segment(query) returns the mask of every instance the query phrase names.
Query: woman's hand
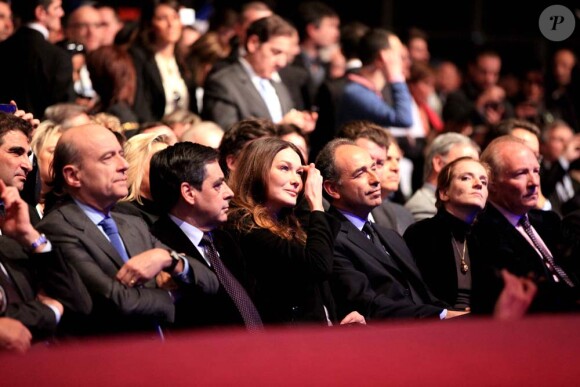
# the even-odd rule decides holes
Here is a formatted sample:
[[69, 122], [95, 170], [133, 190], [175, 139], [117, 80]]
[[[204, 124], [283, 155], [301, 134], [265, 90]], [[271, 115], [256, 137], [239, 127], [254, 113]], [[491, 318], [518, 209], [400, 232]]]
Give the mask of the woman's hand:
[[312, 163], [304, 167], [304, 171], [307, 173], [306, 180], [304, 186], [304, 195], [309, 205], [310, 211], [324, 211], [322, 203], [322, 182], [323, 180], [319, 170], [314, 167], [316, 166]]

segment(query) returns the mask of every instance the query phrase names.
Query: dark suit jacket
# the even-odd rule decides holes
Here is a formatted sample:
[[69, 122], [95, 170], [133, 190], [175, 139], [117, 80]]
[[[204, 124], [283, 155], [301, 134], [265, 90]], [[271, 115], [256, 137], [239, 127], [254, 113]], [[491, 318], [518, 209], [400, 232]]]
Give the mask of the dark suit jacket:
[[[51, 211], [41, 222], [38, 227], [52, 242], [55, 255], [54, 270], [47, 270], [48, 281], [53, 283], [51, 291], [62, 301], [66, 309], [65, 314], [75, 318], [66, 328], [67, 333], [77, 334], [98, 333], [152, 329], [156, 324], [173, 322], [175, 314], [173, 299], [167, 291], [156, 287], [154, 279], [139, 287], [130, 288], [116, 280], [115, 276], [124, 263], [121, 257], [99, 229], [73, 201], [69, 200]], [[150, 234], [146, 225], [140, 218], [128, 215], [112, 213], [122, 239], [130, 257], [156, 247], [167, 249], [167, 247], [158, 241]], [[218, 287], [217, 278], [197, 261], [190, 259], [192, 285], [210, 292], [216, 292]], [[68, 284], [74, 284], [77, 288], [72, 295]], [[61, 280], [68, 277], [68, 281]]]
[[0, 63], [0, 74], [2, 74], [2, 85], [0, 89], [0, 101], [7, 103], [11, 100], [15, 100], [19, 108], [33, 113], [35, 117], [41, 119], [44, 115], [44, 111], [47, 107], [56, 103], [73, 101], [75, 96], [72, 78], [72, 64], [70, 56], [62, 49], [46, 41], [40, 32], [26, 27], [21, 27], [10, 37], [0, 44], [0, 55], [3, 59]]
[[[166, 102], [165, 93], [160, 72], [153, 54], [152, 54], [138, 44], [136, 44], [130, 47], [129, 52], [133, 60], [136, 71], [137, 81], [137, 86], [133, 110], [137, 115], [140, 123], [148, 122], [159, 121], [164, 117]], [[190, 105], [190, 111], [195, 105], [195, 88], [192, 83], [186, 81], [186, 85], [188, 89]]]
[[383, 244], [398, 265], [394, 268], [388, 261], [384, 252], [380, 251], [372, 242], [335, 208], [331, 207], [329, 213], [341, 219], [341, 229], [336, 239], [334, 253], [334, 266], [331, 284], [338, 313], [355, 310], [367, 318], [376, 319], [395, 317], [402, 317], [406, 318], [439, 316], [445, 306], [432, 295], [425, 285], [410, 252], [401, 236], [394, 231], [375, 224], [374, 226]]
[[[36, 300], [36, 297], [39, 285], [34, 262], [17, 242], [10, 238], [5, 236], [0, 236], [0, 261], [6, 270], [14, 286], [15, 291], [20, 295], [22, 302], [18, 303], [9, 303], [3, 316], [13, 318], [21, 322], [32, 332], [34, 340], [54, 333], [57, 327], [55, 314], [49, 307]], [[39, 260], [47, 258], [51, 253], [39, 254]]]
[[323, 212], [317, 211], [311, 213], [307, 232], [308, 236], [306, 246], [283, 239], [266, 229], [258, 228], [246, 233], [228, 229], [240, 245], [244, 257], [247, 262], [248, 270], [256, 282], [255, 302], [264, 323], [326, 322], [323, 304], [328, 310], [331, 320], [335, 320], [334, 306], [327, 282], [332, 270], [332, 249], [339, 225], [335, 219]]
[[[512, 273], [519, 276], [534, 275], [538, 284], [538, 292], [534, 301], [530, 307], [530, 311], [546, 312], [551, 311], [565, 311], [577, 308], [574, 301], [576, 296], [562, 285], [554, 282], [549, 274], [538, 253], [492, 204], [488, 204], [486, 208], [478, 217], [478, 221], [474, 224], [472, 232], [476, 244], [470, 252], [473, 270], [472, 275], [473, 284], [472, 289], [472, 310], [476, 313], [491, 313], [503, 286], [503, 282], [499, 273], [502, 268], [506, 268]], [[557, 214], [547, 211], [532, 210], [528, 214], [531, 223], [552, 253], [558, 263], [562, 233], [561, 222]]]
[[[231, 125], [243, 119], [252, 118], [261, 118], [272, 119], [264, 101], [245, 70], [239, 61], [227, 66], [207, 78], [204, 88], [204, 98], [202, 115], [203, 119], [214, 121], [225, 130], [229, 129]], [[280, 101], [283, 115], [290, 111], [294, 106], [292, 99], [284, 83], [272, 82]]]
[[374, 208], [371, 212], [374, 219], [377, 224], [383, 227], [392, 229], [401, 235], [403, 235], [409, 226], [413, 224], [415, 221], [410, 211], [401, 205], [393, 202], [386, 198], [380, 205]]
[[[214, 295], [199, 294], [191, 297], [183, 302], [183, 306], [178, 306], [176, 319], [180, 325], [215, 326], [224, 325], [244, 325], [243, 319], [234, 303], [221, 285], [218, 293]], [[209, 268], [207, 263], [196, 248], [185, 234], [168, 216], [164, 215], [153, 225], [152, 232], [160, 241], [178, 252], [187, 254]], [[224, 264], [251, 296], [251, 289], [245, 276], [244, 264], [237, 243], [226, 233], [215, 230], [212, 234], [216, 248], [220, 254], [220, 258]]]

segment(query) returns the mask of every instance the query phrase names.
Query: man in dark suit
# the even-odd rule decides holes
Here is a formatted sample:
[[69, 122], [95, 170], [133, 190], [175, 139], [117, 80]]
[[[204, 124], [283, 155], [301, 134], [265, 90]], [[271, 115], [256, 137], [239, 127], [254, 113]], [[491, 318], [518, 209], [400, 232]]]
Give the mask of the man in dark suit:
[[[150, 172], [151, 193], [155, 201], [166, 213], [155, 224], [152, 231], [157, 238], [169, 246], [192, 257], [215, 272], [220, 282], [220, 289], [216, 295], [204, 295], [187, 300], [193, 307], [184, 307], [185, 315], [177, 317], [197, 325], [205, 326], [228, 325], [244, 325], [250, 329], [262, 326], [260, 317], [247, 291], [247, 282], [244, 277], [243, 261], [236, 242], [225, 234], [215, 230], [221, 224], [227, 220], [227, 212], [233, 193], [226, 183], [225, 178], [218, 161], [219, 155], [217, 151], [211, 148], [184, 141], [157, 153], [152, 158]], [[204, 236], [211, 238], [218, 253], [217, 257], [211, 255]]]
[[[49, 258], [51, 247], [45, 236], [36, 231], [30, 222], [27, 205], [20, 197], [16, 187], [7, 187], [2, 179], [0, 181], [0, 198], [3, 203], [3, 213], [0, 217], [0, 316], [7, 317], [17, 320], [29, 329], [34, 340], [42, 339], [53, 334], [63, 313], [63, 307], [61, 303], [39, 291], [39, 283], [36, 274], [35, 260], [41, 261]], [[34, 253], [36, 259], [31, 258]]]
[[293, 40], [296, 30], [288, 23], [277, 15], [273, 15], [254, 21], [248, 29], [245, 43], [246, 53], [235, 62], [210, 75], [206, 81], [204, 89], [203, 118], [217, 122], [224, 130], [228, 130], [232, 124], [246, 118], [267, 118], [276, 123], [291, 123], [296, 125], [306, 132], [313, 131], [315, 123], [315, 117], [309, 112], [301, 112], [293, 109], [295, 106], [287, 87], [278, 79], [277, 71], [287, 65], [287, 59], [292, 49]]
[[381, 203], [381, 190], [375, 164], [368, 152], [347, 139], [338, 139], [330, 142], [319, 154], [316, 164], [324, 179], [324, 188], [333, 206], [328, 210], [341, 220], [341, 230], [336, 238], [333, 274], [331, 281], [338, 310], [342, 312], [356, 310], [364, 316], [373, 319], [396, 317], [409, 318], [429, 317], [450, 318], [464, 313], [448, 310], [444, 304], [434, 298], [423, 282], [412, 256], [403, 239], [396, 232], [368, 222], [368, 218], [370, 211]]
[[530, 310], [544, 312], [578, 310], [577, 280], [571, 271], [568, 271], [562, 258], [560, 248], [564, 241], [560, 219], [554, 212], [535, 210], [539, 198], [540, 168], [538, 161], [532, 150], [520, 139], [510, 136], [502, 136], [491, 142], [481, 155], [481, 160], [490, 165], [491, 169], [488, 205], [478, 217], [472, 231], [477, 247], [473, 249], [472, 260], [473, 271], [472, 302], [472, 311], [480, 313], [490, 313], [498, 297], [502, 284], [499, 271], [504, 268], [513, 274], [524, 277], [531, 276], [538, 285], [538, 292]]
[[[109, 212], [116, 202], [127, 195], [127, 162], [124, 158], [122, 148], [113, 133], [102, 126], [90, 124], [69, 129], [60, 139], [55, 150], [53, 165], [55, 193], [59, 195], [68, 194], [61, 205], [50, 212], [39, 224], [39, 229], [46, 233], [55, 247], [54, 269], [48, 272], [48, 282], [57, 297], [77, 320], [67, 326], [71, 334], [89, 334], [152, 329], [174, 321], [175, 303], [183, 292], [195, 291], [216, 292], [219, 285], [214, 274], [197, 261], [175, 253], [155, 239], [149, 232], [145, 223], [137, 217]], [[64, 282], [77, 284], [74, 294], [62, 286]], [[58, 281], [57, 274], [66, 279]]]
[[74, 95], [72, 76], [73, 70], [71, 60], [65, 51], [47, 41], [50, 31], [58, 31], [61, 26], [61, 19], [64, 14], [61, 4], [61, 0], [28, 0], [26, 1], [15, 1], [12, 6], [15, 14], [21, 18], [22, 26], [9, 38], [0, 44], [0, 56], [5, 59], [0, 62], [0, 72], [3, 76], [2, 86], [0, 90], [0, 101], [6, 103], [12, 100], [17, 101], [24, 110], [32, 112], [36, 117], [43, 117], [45, 108], [55, 103], [73, 101]]

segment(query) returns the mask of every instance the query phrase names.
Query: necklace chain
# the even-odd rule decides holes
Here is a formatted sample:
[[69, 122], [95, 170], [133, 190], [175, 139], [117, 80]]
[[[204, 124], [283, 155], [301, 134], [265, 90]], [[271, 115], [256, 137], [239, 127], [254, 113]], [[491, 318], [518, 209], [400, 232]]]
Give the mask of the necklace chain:
[[458, 241], [452, 236], [452, 243], [457, 253], [460, 257], [460, 269], [463, 274], [465, 274], [468, 272], [469, 268], [465, 260], [467, 241], [466, 239], [464, 240], [463, 245], [462, 252], [460, 252], [460, 250], [458, 246]]

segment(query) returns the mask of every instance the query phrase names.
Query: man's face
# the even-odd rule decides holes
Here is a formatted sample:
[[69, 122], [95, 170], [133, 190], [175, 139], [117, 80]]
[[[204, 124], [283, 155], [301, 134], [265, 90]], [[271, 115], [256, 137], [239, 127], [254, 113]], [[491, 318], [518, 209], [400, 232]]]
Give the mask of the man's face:
[[9, 4], [5, 3], [0, 3], [0, 41], [7, 39], [13, 32], [14, 28], [12, 18], [12, 14], [11, 9]]
[[50, 4], [46, 9], [42, 9], [41, 14], [41, 20], [40, 21], [49, 31], [56, 32], [60, 31], [62, 26], [61, 23], [61, 19], [64, 15], [64, 11], [62, 7], [62, 0], [53, 0]]
[[209, 231], [227, 221], [227, 212], [229, 208], [229, 203], [233, 196], [233, 192], [226, 183], [224, 175], [217, 161], [209, 163], [205, 165], [206, 176], [199, 191], [193, 188], [194, 202], [192, 209], [193, 213], [193, 217], [197, 223], [196, 226], [203, 231]]
[[128, 164], [124, 157], [123, 149], [112, 132], [102, 126], [94, 125], [87, 125], [80, 127], [74, 128], [74, 142], [81, 155], [80, 164], [71, 166], [75, 171], [75, 186], [78, 198], [83, 202], [101, 211], [105, 212], [120, 199], [128, 195], [127, 177], [126, 172], [128, 168]]
[[397, 144], [391, 144], [387, 151], [387, 156], [381, 185], [383, 190], [385, 190], [389, 193], [395, 192], [398, 190], [400, 181], [400, 161], [402, 157], [402, 153], [400, 149]]
[[102, 27], [101, 16], [98, 10], [91, 6], [81, 6], [72, 13], [67, 24], [66, 33], [68, 39], [76, 43], [84, 44], [86, 51], [92, 51], [100, 47], [103, 37], [103, 31]]
[[338, 17], [323, 17], [320, 21], [319, 27], [313, 27], [311, 36], [314, 41], [319, 48], [323, 47], [327, 47], [333, 44], [337, 43], [340, 35], [340, 29], [339, 31], [340, 22]]
[[576, 60], [572, 52], [565, 50], [557, 52], [554, 58], [554, 76], [558, 84], [563, 86], [567, 85], [571, 82], [572, 74], [572, 70], [576, 63]]
[[113, 45], [115, 37], [118, 31], [122, 28], [123, 24], [117, 17], [113, 8], [107, 7], [102, 7], [98, 9], [101, 18], [102, 30], [102, 36], [101, 45]]
[[422, 38], [417, 37], [411, 40], [410, 40], [408, 44], [409, 54], [413, 62], [419, 62], [428, 63], [430, 58], [430, 53], [428, 48], [428, 44], [426, 40]]
[[574, 135], [573, 131], [567, 126], [558, 126], [549, 131], [548, 138], [546, 145], [546, 152], [545, 156], [551, 161], [558, 159], [563, 154], [565, 149], [567, 145], [572, 139]]
[[503, 164], [503, 169], [496, 174], [497, 178], [492, 184], [490, 191], [492, 201], [507, 210], [517, 215], [522, 215], [536, 207], [538, 201], [540, 180], [539, 173], [540, 167], [537, 159], [531, 149], [524, 144], [514, 143], [504, 143], [499, 150], [498, 155]]
[[473, 67], [472, 75], [474, 83], [482, 90], [488, 89], [490, 87], [496, 85], [498, 81], [501, 68], [501, 60], [499, 57], [490, 55], [484, 55], [480, 56]]
[[271, 78], [273, 73], [279, 70], [287, 65], [289, 56], [293, 47], [292, 36], [279, 36], [273, 37], [266, 42], [262, 43], [258, 42], [258, 37], [254, 35], [249, 38], [248, 45], [248, 54], [246, 58], [258, 76], [269, 79]]
[[327, 191], [333, 199], [333, 205], [342, 210], [349, 212], [362, 218], [366, 218], [371, 210], [382, 203], [380, 181], [376, 169], [376, 165], [367, 151], [359, 146], [353, 145], [342, 145], [336, 149], [335, 156], [335, 163], [339, 173], [339, 181], [334, 183], [325, 182], [325, 187]]
[[375, 162], [376, 166], [376, 173], [379, 178], [381, 182], [381, 187], [383, 187], [383, 183], [385, 183], [386, 169], [387, 149], [366, 138], [360, 138], [355, 140], [355, 144], [365, 149], [370, 153], [371, 159]]
[[31, 163], [29, 159], [30, 147], [26, 135], [20, 131], [16, 130], [12, 130], [7, 132], [0, 141], [3, 143], [0, 146], [0, 178], [6, 185], [15, 187], [19, 190], [23, 189], [27, 174], [31, 171], [32, 167]]

